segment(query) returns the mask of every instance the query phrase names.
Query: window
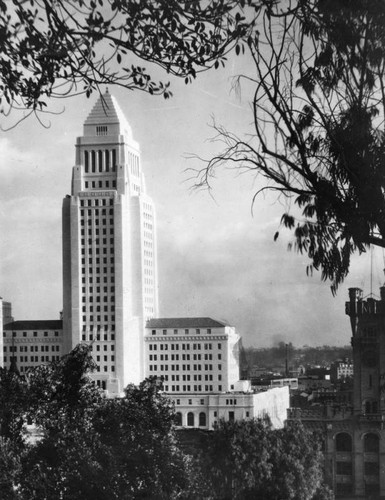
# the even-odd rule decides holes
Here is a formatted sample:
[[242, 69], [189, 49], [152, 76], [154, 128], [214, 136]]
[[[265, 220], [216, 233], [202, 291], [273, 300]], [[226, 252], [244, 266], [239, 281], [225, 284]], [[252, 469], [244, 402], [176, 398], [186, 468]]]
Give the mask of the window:
[[365, 462], [364, 465], [364, 471], [365, 475], [376, 476], [380, 475], [379, 474], [379, 462]]
[[365, 452], [378, 453], [379, 451], [379, 438], [377, 434], [371, 433], [369, 433], [365, 435], [364, 440], [364, 450]]
[[233, 422], [235, 420], [235, 416], [234, 411], [229, 411], [229, 421]]
[[193, 427], [194, 425], [194, 414], [191, 412], [190, 411], [187, 415], [187, 426]]
[[179, 412], [178, 411], [175, 415], [175, 425], [180, 426], [182, 426], [182, 414]]
[[[103, 126], [97, 126], [96, 129], [96, 135], [107, 135], [107, 133], [108, 129], [106, 125], [101, 125]], [[101, 154], [101, 151], [99, 151], [99, 154]]]
[[339, 452], [351, 452], [352, 450], [352, 440], [351, 436], [347, 433], [340, 433], [338, 434], [337, 434], [335, 439], [336, 445], [336, 451]]
[[336, 462], [336, 474], [339, 475], [352, 475], [352, 462], [348, 461], [350, 462]]
[[204, 412], [200, 412], [199, 415], [199, 426], [204, 427], [202, 426], [206, 426], [206, 414]]

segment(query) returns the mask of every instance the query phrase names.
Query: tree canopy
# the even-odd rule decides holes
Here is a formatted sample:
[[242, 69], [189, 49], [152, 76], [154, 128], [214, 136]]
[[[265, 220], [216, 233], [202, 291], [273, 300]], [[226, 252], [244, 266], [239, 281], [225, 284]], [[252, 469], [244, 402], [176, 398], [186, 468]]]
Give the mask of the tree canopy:
[[253, 420], [233, 422], [221, 420], [212, 433], [208, 435], [201, 459], [204, 480], [200, 481], [211, 493], [211, 499], [243, 499], [275, 500], [288, 499], [299, 500], [332, 499], [333, 495], [323, 482], [323, 458], [319, 436], [314, 435], [297, 422], [291, 423], [286, 429], [272, 430], [268, 420]]
[[[82, 500], [119, 500], [144, 498], [171, 499], [239, 499], [256, 498], [265, 499], [328, 500], [332, 498], [328, 489], [323, 483], [323, 458], [319, 440], [296, 423], [286, 429], [274, 430], [268, 421], [251, 420], [235, 422], [220, 421], [212, 432], [208, 433], [199, 455], [193, 458], [183, 452], [176, 435], [174, 423], [175, 415], [173, 404], [162, 391], [162, 382], [154, 376], [144, 380], [139, 386], [128, 385], [122, 398], [105, 398], [87, 375], [94, 367], [90, 345], [79, 344], [72, 352], [55, 362], [29, 370], [25, 376], [3, 370], [0, 375], [0, 407], [8, 411], [0, 413], [0, 497], [5, 500], [43, 499]], [[26, 433], [26, 424], [33, 422], [40, 433], [32, 440]]]
[[218, 139], [224, 142], [226, 148], [210, 161], [200, 174], [198, 185], [206, 185], [219, 166], [232, 162], [237, 169], [249, 171], [264, 178], [266, 184], [261, 190], [274, 190], [284, 197], [287, 209], [282, 216], [282, 224], [294, 232], [296, 250], [308, 254], [311, 262], [307, 269], [310, 274], [314, 268], [322, 270], [322, 278], [331, 280], [333, 292], [349, 272], [351, 254], [364, 252], [370, 244], [385, 247], [385, 207], [384, 200], [385, 178], [384, 104], [385, 100], [385, 5], [382, 1], [358, 0], [293, 0], [272, 3], [261, 11], [252, 35], [243, 39], [253, 62], [253, 73], [238, 76], [238, 83], [247, 81], [255, 88], [252, 102], [254, 134], [245, 138], [217, 126]]
[[[31, 370], [24, 376], [2, 370], [0, 378], [0, 406], [7, 411], [0, 412], [0, 484], [1, 498], [20, 500], [34, 498], [51, 500], [56, 499], [117, 499], [150, 498], [169, 499], [176, 498], [183, 489], [189, 490], [187, 459], [178, 448], [174, 432], [174, 410], [169, 400], [161, 391], [161, 385], [155, 377], [145, 380], [138, 386], [128, 386], [122, 398], [106, 399], [87, 375], [95, 366], [88, 346], [81, 344], [60, 360]], [[27, 423], [35, 423], [38, 434], [32, 442], [26, 431]]]
[[239, 40], [250, 28], [250, 18], [246, 23], [242, 13], [244, 2], [213, 0], [207, 2], [166, 0], [57, 0], [53, 1], [39, 0], [0, 0], [0, 31], [2, 43], [0, 50], [0, 101], [2, 114], [8, 114], [12, 108], [26, 109], [29, 114], [45, 110], [48, 98], [61, 98], [84, 92], [88, 96], [102, 84], [111, 84], [161, 95], [167, 98], [171, 95], [169, 84], [153, 79], [151, 65], [149, 70], [143, 66], [143, 62], [156, 64], [170, 74], [185, 78], [187, 82], [196, 76], [197, 72], [224, 64], [228, 52], [237, 46]]
[[88, 96], [102, 84], [111, 84], [170, 97], [169, 84], [153, 78], [154, 65], [189, 82], [200, 72], [225, 64], [227, 55], [233, 50], [237, 56], [247, 52], [253, 63], [253, 73], [239, 76], [255, 86], [252, 104], [255, 133], [245, 139], [218, 126], [219, 137], [225, 142], [225, 150], [210, 160], [199, 176], [198, 185], [207, 184], [218, 166], [232, 161], [236, 167], [264, 177], [266, 189], [274, 190], [284, 197], [287, 208], [281, 218], [282, 225], [293, 231], [296, 250], [308, 254], [310, 262], [306, 272], [321, 269], [323, 280], [331, 280], [333, 293], [348, 274], [352, 254], [365, 252], [370, 244], [385, 247], [384, 164], [384, 129], [385, 7], [382, 0], [212, 0], [207, 2], [167, 0], [79, 0], [49, 2], [45, 0], [0, 1], [0, 31], [2, 41], [0, 63], [0, 110], [5, 116], [14, 108], [25, 109], [23, 117], [45, 111], [49, 98], [61, 98], [84, 92]]

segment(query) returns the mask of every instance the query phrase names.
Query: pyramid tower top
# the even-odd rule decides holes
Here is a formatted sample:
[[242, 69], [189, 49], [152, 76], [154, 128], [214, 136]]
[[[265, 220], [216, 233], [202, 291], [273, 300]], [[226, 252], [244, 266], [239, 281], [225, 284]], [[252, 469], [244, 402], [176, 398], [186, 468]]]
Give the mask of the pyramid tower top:
[[120, 134], [128, 136], [128, 138], [133, 139], [132, 130], [127, 120], [116, 99], [109, 93], [107, 88], [104, 94], [100, 94], [98, 99], [92, 109], [85, 122], [84, 121], [85, 132], [91, 125], [91, 127], [107, 125], [113, 126], [113, 129]]

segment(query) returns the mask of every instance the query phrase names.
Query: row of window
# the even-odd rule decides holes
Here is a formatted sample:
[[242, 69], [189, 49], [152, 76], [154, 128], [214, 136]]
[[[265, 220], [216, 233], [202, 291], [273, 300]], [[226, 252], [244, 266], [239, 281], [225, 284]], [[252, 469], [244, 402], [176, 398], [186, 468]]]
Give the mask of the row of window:
[[[94, 232], [91, 227], [90, 229], [89, 227], [87, 234], [88, 236], [92, 236], [93, 234], [96, 236], [100, 236], [100, 232], [99, 228], [94, 228]], [[86, 235], [85, 231], [86, 230], [82, 228], [81, 231], [81, 236], [85, 236]], [[102, 233], [103, 235], [107, 235], [107, 229], [105, 228], [103, 228]], [[114, 229], [112, 228], [110, 228], [110, 235], [113, 235], [114, 233]], [[109, 240], [112, 241], [113, 243], [113, 240]], [[113, 248], [110, 249], [113, 250]]]
[[[107, 313], [108, 312], [114, 313], [115, 311], [115, 305], [109, 305], [111, 306], [106, 305], [104, 306], [103, 307], [103, 312]], [[93, 313], [94, 312], [94, 308], [93, 305], [88, 305], [88, 311], [89, 313]], [[95, 307], [95, 312], [101, 312], [102, 310], [102, 306], [99, 305]], [[85, 306], [82, 306], [82, 312], [87, 312], [87, 305], [83, 305]]]
[[[182, 389], [182, 392], [203, 392], [201, 391], [209, 392], [213, 392], [214, 390], [214, 386], [212, 385], [192, 385], [194, 386], [188, 385], [170, 385], [172, 386], [166, 385], [165, 384], [164, 389], [167, 392], [180, 392]], [[222, 385], [218, 385], [218, 391], [221, 392], [222, 390]]]
[[[100, 331], [105, 330], [103, 331], [108, 332], [108, 330], [115, 330], [115, 325], [97, 325], [96, 328], [98, 332], [95, 336], [95, 339], [96, 340], [101, 340], [101, 336]], [[89, 333], [94, 330], [93, 326], [92, 329], [84, 325], [83, 326], [82, 330], [84, 334], [88, 329]], [[104, 341], [109, 340], [107, 336], [109, 334], [105, 332], [104, 337]], [[115, 334], [111, 332], [111, 340], [115, 340]], [[90, 340], [94, 340], [94, 339], [90, 339]]]
[[[337, 452], [352, 452], [353, 448], [353, 441], [351, 435], [345, 432], [337, 434], [335, 438], [335, 448]], [[371, 433], [367, 433], [364, 437], [364, 452], [379, 453], [379, 438], [377, 434]]]
[[111, 188], [116, 190], [117, 184], [116, 180], [111, 180], [111, 183], [108, 179], [104, 181], [85, 181], [84, 184], [84, 188], [87, 189], [91, 188], [92, 189], [109, 189]]
[[[161, 333], [164, 335], [168, 335], [166, 334], [171, 333], [171, 330], [165, 329], [159, 330], [153, 329], [151, 333], [153, 334], [151, 335], [156, 335]], [[173, 329], [173, 333], [176, 334], [182, 333], [183, 329], [179, 330], [180, 329]], [[195, 330], [195, 334], [200, 334], [204, 332], [200, 329], [198, 328], [196, 329]], [[213, 333], [212, 332], [211, 328], [207, 328], [205, 333], [209, 334]], [[187, 334], [192, 333], [192, 329], [190, 333], [190, 329], [184, 329], [184, 333]]]
[[[110, 266], [112, 267], [103, 267], [102, 270], [103, 268], [102, 273], [100, 267], [96, 267], [95, 270], [95, 274], [108, 274], [109, 271], [113, 275], [115, 271], [114, 266]], [[88, 268], [88, 274], [93, 274], [93, 268], [92, 267]], [[82, 274], [86, 274], [86, 268], [82, 268]]]
[[[96, 296], [95, 297], [95, 302], [115, 302], [115, 295], [106, 296], [108, 295], [102, 296], [98, 295]], [[87, 302], [92, 303], [94, 298], [93, 296], [89, 296], [88, 299], [84, 296], [82, 298], [82, 302]]]
[[[82, 341], [88, 341], [92, 342], [95, 340], [100, 340], [100, 335], [95, 335], [91, 333], [85, 334], [84, 332], [82, 335]], [[113, 333], [111, 336], [111, 340], [114, 340], [115, 337]], [[111, 325], [111, 329], [113, 330], [115, 329], [115, 325]], [[82, 328], [86, 328], [84, 324]]]
[[[113, 344], [103, 344], [103, 351], [106, 352], [109, 350], [112, 352], [116, 351], [115, 350], [115, 345]], [[98, 352], [102, 351], [101, 350], [101, 345], [97, 344], [95, 345], [91, 345], [91, 351], [95, 350]]]
[[[102, 361], [107, 362], [109, 361], [107, 355], [104, 355]], [[99, 355], [96, 356], [96, 361], [99, 362], [101, 361], [101, 356]], [[115, 356], [114, 355], [110, 356], [111, 359], [110, 360], [111, 362], [115, 362]]]
[[[28, 346], [26, 345], [20, 345], [19, 348], [19, 352], [28, 352]], [[38, 352], [39, 350], [39, 346], [37, 345], [31, 345], [29, 351], [32, 352]], [[49, 345], [41, 345], [40, 347], [40, 351], [43, 352], [49, 352]], [[58, 345], [51, 345], [51, 351], [54, 352], [59, 352], [60, 350], [60, 346]], [[9, 352], [17, 352], [18, 350], [18, 346], [9, 346]], [[7, 353], [8, 346], [4, 346], [3, 349], [3, 353]]]
[[[11, 332], [3, 331], [3, 337], [21, 337], [25, 338], [30, 337], [41, 337], [41, 330], [40, 332], [36, 331], [30, 332], [32, 331], [22, 331], [24, 332], [18, 331], [13, 331]], [[44, 337], [53, 336], [58, 337], [59, 335], [59, 331], [53, 331], [55, 332], [44, 331], [43, 334]]]
[[[161, 371], [174, 371], [178, 371], [181, 369], [184, 371], [191, 371], [191, 369], [194, 371], [201, 371], [203, 366], [205, 371], [213, 371], [213, 364], [208, 364], [200, 365], [202, 364], [184, 365], [186, 364], [181, 365], [177, 364], [178, 365], [171, 364], [173, 365], [166, 365], [160, 364], [159, 369]], [[149, 367], [149, 371], [157, 371], [158, 369], [158, 365], [154, 365], [150, 364]], [[222, 365], [218, 363], [217, 368], [220, 372], [222, 369]]]
[[[104, 197], [99, 199], [99, 198], [92, 197], [91, 199], [83, 199], [83, 197], [80, 201], [80, 206], [83, 207], [93, 207], [106, 206], [110, 206], [114, 204], [114, 200], [112, 197], [106, 198]], [[102, 214], [106, 214], [105, 210]]]
[[[193, 360], [198, 360], [200, 361], [201, 359], [208, 360], [213, 360], [213, 354], [194, 354], [192, 355], [191, 355]], [[160, 354], [159, 357], [160, 361], [168, 361], [170, 355], [166, 354]], [[174, 360], [179, 361], [181, 355], [177, 354], [172, 354], [171, 353], [170, 358], [173, 362]], [[149, 354], [149, 360], [152, 361], [157, 361], [158, 359], [158, 355], [156, 354]], [[182, 354], [180, 359], [189, 361], [190, 359], [190, 354]], [[222, 355], [223, 354], [219, 353], [217, 355], [217, 359], [220, 360], [222, 359]]]
[[[110, 315], [112, 316], [107, 315], [103, 315], [103, 321], [102, 319], [102, 315], [96, 315], [95, 318], [93, 314], [88, 317], [88, 321], [93, 323], [95, 321], [99, 323], [102, 322], [106, 323], [110, 322], [114, 323], [115, 321], [115, 315]], [[85, 322], [87, 322], [87, 316], [85, 315], [82, 316], [82, 321]], [[89, 328], [93, 329], [93, 325], [89, 324]]]
[[103, 371], [106, 372], [110, 371], [111, 372], [115, 372], [115, 367], [116, 366], [112, 365], [110, 367], [106, 365], [102, 367], [104, 369], [102, 370], [101, 369], [101, 368], [98, 364], [96, 370], [98, 372]]
[[[188, 374], [178, 375], [179, 374], [174, 374], [170, 376], [170, 380], [173, 381], [181, 381], [179, 380], [188, 381], [192, 380], [197, 381], [203, 381], [201, 380], [209, 381], [213, 381], [213, 375], [211, 374], [205, 374], [203, 379], [203, 374], [196, 374], [192, 375]], [[169, 377], [168, 374], [162, 374], [162, 380], [167, 381], [169, 381]], [[217, 377], [218, 381], [222, 381], [222, 374], [218, 374]]]
[[[336, 461], [336, 475], [353, 476], [353, 465], [352, 461]], [[379, 476], [379, 461], [365, 461], [364, 464], [364, 475], [369, 476]]]
[[[46, 355], [44, 356], [40, 356], [40, 360], [39, 361], [39, 356], [10, 356], [9, 358], [9, 362], [11, 362], [13, 358], [16, 363], [36, 362], [45, 363], [43, 362], [55, 361], [60, 359], [60, 355]], [[4, 363], [8, 363], [8, 357], [4, 355]]]
[[[108, 286], [103, 286], [103, 291], [100, 286], [95, 287], [95, 291], [93, 286], [91, 286], [88, 288], [88, 292], [91, 294], [95, 292], [99, 294], [99, 293], [103, 292], [104, 293], [108, 293], [108, 291], [109, 291], [112, 293], [116, 292], [115, 291], [115, 286], [111, 286], [110, 289], [110, 290], [108, 288]], [[86, 293], [87, 290], [86, 287], [82, 287], [82, 293]]]
[[[170, 350], [179, 350], [179, 346], [181, 346], [181, 350], [190, 350], [190, 347], [192, 347], [191, 351], [192, 350], [200, 350], [201, 348], [201, 344], [177, 344], [171, 343], [173, 344], [166, 344], [160, 343], [159, 346], [159, 350], [163, 350], [167, 351], [168, 350], [168, 346], [170, 345]], [[149, 344], [149, 350], [152, 351], [156, 351], [158, 346], [158, 344]], [[212, 350], [213, 348], [213, 344], [209, 343], [211, 344], [204, 344], [204, 350]], [[221, 350], [223, 344], [219, 343], [217, 345], [218, 350]]]
[[98, 150], [84, 151], [84, 163], [85, 173], [106, 172], [115, 171], [117, 154], [116, 149], [109, 150], [108, 149], [104, 150]]
[[[110, 276], [108, 280], [108, 278], [109, 277], [105, 276], [103, 278], [103, 283], [109, 283], [107, 282], [114, 283], [115, 281], [115, 280], [114, 276]], [[100, 279], [102, 278], [100, 276], [96, 276], [98, 277], [95, 277], [95, 281], [97, 284], [101, 283]], [[94, 277], [90, 276], [87, 281], [90, 284], [94, 283], [93, 282], [93, 278]], [[86, 282], [86, 281], [85, 277], [82, 277], [82, 284], [85, 284]], [[96, 250], [98, 250], [97, 248]]]

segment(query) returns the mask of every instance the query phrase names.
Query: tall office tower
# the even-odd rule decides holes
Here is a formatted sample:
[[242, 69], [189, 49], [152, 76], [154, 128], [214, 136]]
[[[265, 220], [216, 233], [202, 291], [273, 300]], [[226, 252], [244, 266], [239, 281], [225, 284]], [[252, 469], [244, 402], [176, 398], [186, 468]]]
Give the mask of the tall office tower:
[[144, 377], [144, 335], [145, 321], [157, 315], [157, 264], [154, 204], [146, 194], [144, 178], [141, 170], [139, 146], [133, 138], [131, 129], [116, 101], [107, 91], [96, 103], [84, 124], [83, 136], [76, 140], [76, 162], [73, 168], [71, 196], [65, 198], [63, 204], [63, 315], [64, 353], [80, 342], [92, 342], [94, 359], [99, 367], [93, 376], [98, 385], [112, 393], [120, 393], [128, 383], [139, 383]]

